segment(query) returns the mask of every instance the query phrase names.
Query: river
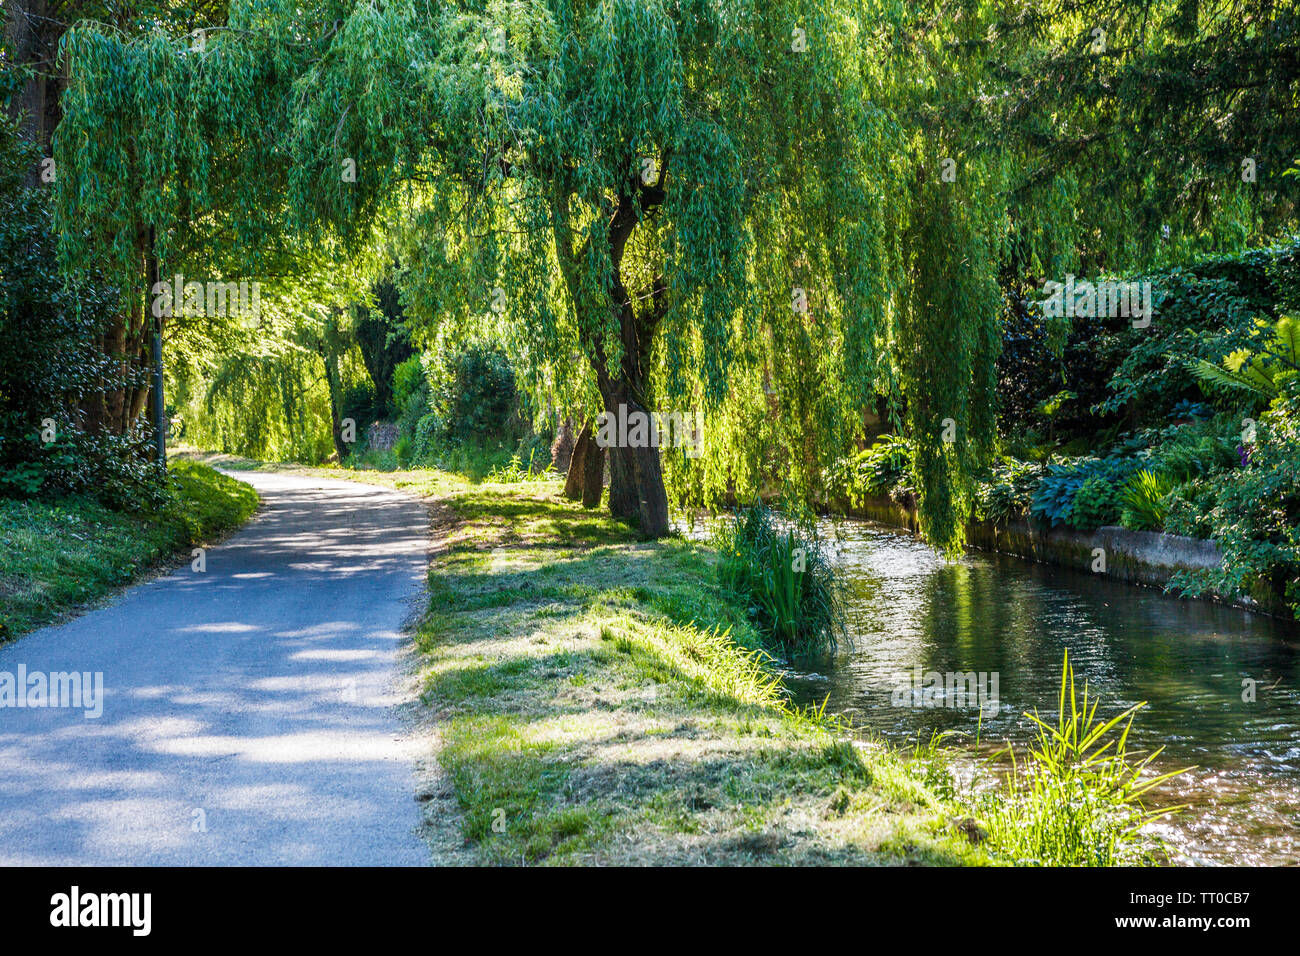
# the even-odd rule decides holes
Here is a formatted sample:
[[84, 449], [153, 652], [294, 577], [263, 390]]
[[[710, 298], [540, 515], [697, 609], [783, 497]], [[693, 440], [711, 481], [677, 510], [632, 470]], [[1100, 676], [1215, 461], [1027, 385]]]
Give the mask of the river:
[[[1101, 712], [1110, 715], [1143, 700], [1130, 737], [1130, 750], [1166, 749], [1156, 763], [1162, 770], [1195, 765], [1195, 769], [1162, 788], [1157, 804], [1190, 804], [1190, 809], [1155, 825], [1182, 863], [1257, 865], [1300, 864], [1300, 645], [1292, 628], [1269, 617], [1204, 602], [1178, 600], [1154, 590], [1001, 555], [974, 553], [950, 563], [913, 536], [874, 524], [842, 521], [829, 535], [847, 583], [853, 644], [812, 669], [793, 669], [786, 682], [800, 702], [821, 704], [899, 746], [928, 741], [935, 731], [957, 731], [954, 742], [973, 748], [977, 727], [984, 745], [1009, 739], [1020, 746], [1033, 735], [1025, 710], [1055, 716], [1063, 653], [1068, 649], [1077, 681], [1102, 696]], [[996, 707], [987, 696], [992, 681], [985, 678], [985, 717], [974, 700], [964, 708], [917, 705], [909, 690], [916, 673], [973, 672], [998, 676]]]

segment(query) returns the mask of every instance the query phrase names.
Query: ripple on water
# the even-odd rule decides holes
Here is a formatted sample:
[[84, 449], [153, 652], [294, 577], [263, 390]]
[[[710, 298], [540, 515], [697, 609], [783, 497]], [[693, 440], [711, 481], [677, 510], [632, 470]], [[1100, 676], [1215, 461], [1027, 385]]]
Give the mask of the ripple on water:
[[1000, 709], [980, 727], [984, 739], [1024, 740], [1031, 732], [1024, 711], [1055, 712], [1063, 654], [1068, 650], [1077, 677], [1114, 712], [1144, 700], [1129, 741], [1136, 750], [1166, 749], [1157, 763], [1164, 770], [1196, 764], [1197, 769], [1161, 788], [1160, 807], [1188, 803], [1190, 810], [1152, 826], [1176, 848], [1180, 862], [1206, 864], [1300, 864], [1300, 646], [1293, 631], [1269, 618], [1211, 604], [1171, 599], [1156, 591], [1002, 556], [975, 554], [950, 563], [913, 537], [861, 522], [846, 522], [828, 530], [850, 591], [849, 619], [855, 642], [812, 674], [793, 673], [788, 681], [799, 702], [820, 704], [829, 695], [828, 710], [852, 715], [855, 723], [899, 744], [948, 730], [974, 735], [978, 711], [894, 705], [893, 690], [919, 667], [921, 671], [998, 673]]

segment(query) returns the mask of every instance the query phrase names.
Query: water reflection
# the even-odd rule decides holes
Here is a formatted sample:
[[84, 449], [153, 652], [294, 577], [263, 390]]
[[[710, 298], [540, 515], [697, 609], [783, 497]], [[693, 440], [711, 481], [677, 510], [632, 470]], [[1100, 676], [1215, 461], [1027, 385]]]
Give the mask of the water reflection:
[[[1164, 746], [1163, 767], [1194, 765], [1198, 768], [1164, 797], [1196, 806], [1164, 830], [1189, 862], [1300, 863], [1300, 648], [1294, 630], [1270, 618], [1200, 602], [1176, 601], [1154, 590], [1113, 583], [1099, 577], [995, 555], [975, 554], [949, 564], [915, 538], [870, 525], [850, 522], [837, 528], [837, 546], [851, 591], [850, 621], [856, 644], [810, 672], [792, 675], [788, 682], [801, 701], [819, 703], [829, 695], [828, 710], [851, 715], [856, 723], [901, 743], [943, 731], [977, 732], [980, 709], [894, 705], [894, 692], [901, 680], [910, 684], [914, 672], [997, 672], [1000, 704], [995, 717], [985, 713], [980, 732], [984, 740], [1025, 740], [1032, 730], [1022, 713], [1036, 709], [1045, 716], [1055, 711], [1063, 653], [1068, 649], [1078, 680], [1101, 694], [1109, 712], [1146, 700], [1129, 740], [1140, 750]], [[1243, 701], [1243, 681], [1254, 681], [1255, 701]]]

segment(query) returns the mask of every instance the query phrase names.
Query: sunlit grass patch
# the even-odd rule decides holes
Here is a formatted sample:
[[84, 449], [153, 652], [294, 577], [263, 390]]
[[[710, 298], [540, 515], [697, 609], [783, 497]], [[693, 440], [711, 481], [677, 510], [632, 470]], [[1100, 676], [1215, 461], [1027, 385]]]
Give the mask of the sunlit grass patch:
[[116, 587], [126, 584], [181, 549], [188, 548], [241, 524], [257, 510], [258, 497], [251, 487], [194, 462], [178, 461], [171, 463], [172, 488], [168, 502], [157, 511], [139, 514], [115, 512], [91, 500], [23, 501], [0, 498], [0, 642], [48, 622], [65, 609], [99, 599]]
[[[449, 721], [442, 758], [466, 815], [464, 832], [485, 862], [712, 863], [799, 862], [979, 862], [982, 852], [945, 828], [941, 805], [893, 754], [845, 741], [834, 721], [793, 709], [751, 623], [708, 572], [715, 558], [706, 545], [681, 539], [642, 543], [623, 527], [582, 514], [567, 502], [524, 494], [517, 502], [480, 489], [441, 501], [449, 518], [430, 572], [430, 612], [420, 631], [426, 705]], [[587, 536], [557, 548], [544, 535], [557, 526]], [[900, 832], [911, 834], [908, 852], [881, 849]], [[838, 793], [850, 795], [847, 813], [829, 810]]]

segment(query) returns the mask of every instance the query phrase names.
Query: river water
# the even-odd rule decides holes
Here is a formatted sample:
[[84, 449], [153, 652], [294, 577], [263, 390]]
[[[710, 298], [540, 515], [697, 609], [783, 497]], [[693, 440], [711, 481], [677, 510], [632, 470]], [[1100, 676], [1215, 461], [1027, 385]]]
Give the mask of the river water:
[[[830, 536], [850, 591], [849, 622], [855, 640], [832, 659], [787, 675], [787, 684], [801, 703], [827, 703], [827, 711], [845, 714], [857, 725], [901, 746], [928, 741], [934, 732], [956, 731], [950, 742], [972, 746], [978, 728], [983, 750], [1008, 739], [1022, 746], [1034, 731], [1022, 713], [1036, 709], [1045, 718], [1055, 716], [1064, 651], [1068, 650], [1077, 681], [1102, 697], [1100, 714], [1110, 715], [1143, 700], [1130, 737], [1130, 750], [1166, 749], [1156, 764], [1162, 769], [1197, 768], [1163, 787], [1156, 804], [1191, 804], [1190, 809], [1156, 826], [1184, 864], [1300, 864], [1300, 644], [1293, 629], [1269, 617], [1202, 602], [1177, 600], [1156, 591], [1006, 556], [976, 553], [951, 563], [909, 534], [857, 521], [840, 523]], [[983, 701], [946, 698], [965, 707], [929, 706], [910, 691], [919, 673], [985, 673]], [[992, 674], [997, 674], [997, 705], [990, 697]]]

